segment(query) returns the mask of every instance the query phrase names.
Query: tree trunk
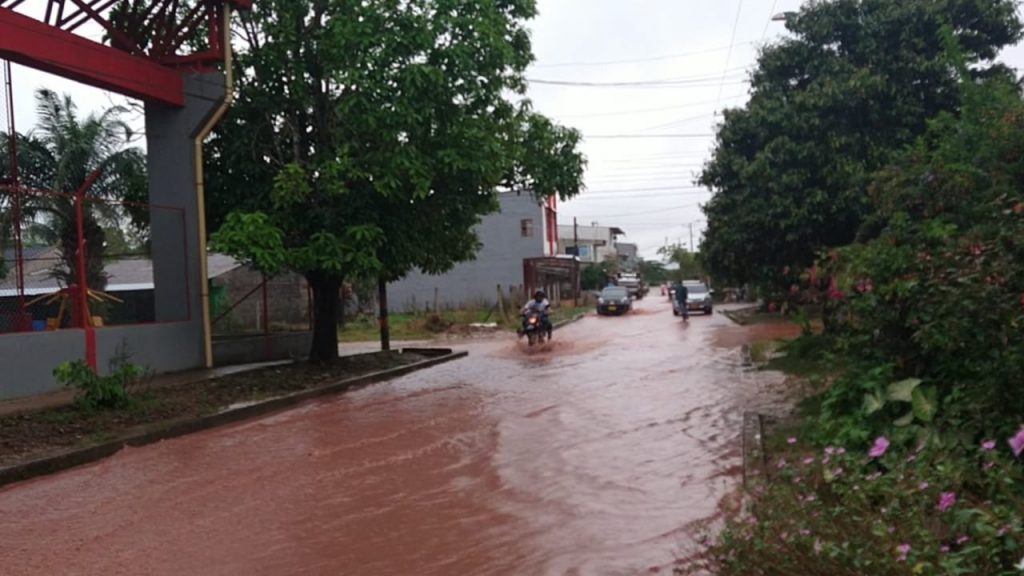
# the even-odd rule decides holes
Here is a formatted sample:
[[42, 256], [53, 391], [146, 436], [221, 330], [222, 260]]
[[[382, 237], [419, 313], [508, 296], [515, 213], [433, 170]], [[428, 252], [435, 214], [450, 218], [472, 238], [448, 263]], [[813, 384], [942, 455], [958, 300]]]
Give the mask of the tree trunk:
[[390, 351], [391, 347], [390, 337], [389, 316], [387, 294], [387, 281], [382, 275], [378, 280], [378, 298], [379, 312], [380, 334], [381, 347], [382, 351]]
[[308, 275], [307, 280], [312, 288], [314, 313], [313, 338], [310, 354], [310, 361], [316, 363], [329, 363], [338, 358], [338, 333], [336, 320], [339, 290], [342, 284], [342, 278], [318, 275]]

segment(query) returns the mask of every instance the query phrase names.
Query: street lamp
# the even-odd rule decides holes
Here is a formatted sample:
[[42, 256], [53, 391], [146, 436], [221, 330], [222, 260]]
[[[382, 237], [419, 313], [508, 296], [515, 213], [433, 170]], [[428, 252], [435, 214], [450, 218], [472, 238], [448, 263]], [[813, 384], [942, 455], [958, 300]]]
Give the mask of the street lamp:
[[793, 11], [787, 11], [785, 12], [778, 13], [772, 16], [771, 20], [778, 22], [785, 22], [797, 16], [797, 12]]

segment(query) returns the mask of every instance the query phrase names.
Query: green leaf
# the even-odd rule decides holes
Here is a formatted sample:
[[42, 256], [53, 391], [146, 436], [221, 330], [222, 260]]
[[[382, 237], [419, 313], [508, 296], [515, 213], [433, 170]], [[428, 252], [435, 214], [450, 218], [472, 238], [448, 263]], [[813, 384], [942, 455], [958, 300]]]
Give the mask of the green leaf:
[[915, 417], [923, 422], [930, 423], [932, 422], [936, 414], [938, 406], [937, 399], [937, 393], [935, 387], [921, 387], [914, 389], [912, 395], [912, 411]]
[[893, 424], [897, 427], [905, 427], [909, 426], [913, 423], [914, 419], [914, 413], [912, 410], [902, 417], [894, 421]]
[[913, 391], [921, 384], [921, 380], [912, 378], [893, 383], [888, 386], [887, 393], [887, 398], [889, 401], [904, 402], [910, 403], [912, 400]]
[[865, 414], [869, 416], [877, 412], [883, 408], [885, 404], [885, 400], [879, 397], [878, 393], [864, 394], [863, 410]]

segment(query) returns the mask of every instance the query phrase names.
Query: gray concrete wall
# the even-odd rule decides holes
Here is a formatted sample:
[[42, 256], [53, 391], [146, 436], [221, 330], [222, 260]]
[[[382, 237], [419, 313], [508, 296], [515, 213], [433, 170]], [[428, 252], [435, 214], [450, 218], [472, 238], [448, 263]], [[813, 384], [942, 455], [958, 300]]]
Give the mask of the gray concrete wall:
[[202, 364], [196, 364], [196, 357], [190, 341], [194, 337], [195, 329], [189, 322], [101, 328], [96, 331], [97, 345], [97, 369], [102, 375], [110, 372], [111, 360], [127, 355], [127, 361], [159, 374], [199, 367]]
[[[182, 209], [185, 213], [156, 209], [152, 210], [151, 227], [156, 322], [184, 322], [185, 325], [156, 331], [150, 343], [168, 354], [161, 359], [154, 354], [155, 364], [173, 370], [201, 367], [204, 363], [201, 274], [199, 244], [199, 210], [195, 182], [194, 139], [224, 100], [224, 76], [217, 72], [187, 76], [185, 81], [186, 101], [184, 108], [177, 109], [147, 104], [146, 117], [150, 203]], [[160, 334], [167, 336], [161, 342]]]
[[[435, 288], [439, 290], [439, 301], [442, 307], [456, 307], [479, 304], [488, 307], [496, 301], [496, 286], [518, 286], [523, 284], [523, 259], [545, 256], [543, 207], [530, 195], [502, 194], [499, 198], [500, 212], [484, 217], [476, 230], [482, 246], [474, 261], [459, 264], [447, 274], [435, 276], [414, 272], [404, 279], [389, 286], [388, 293], [390, 307], [393, 311], [401, 312], [433, 305]], [[522, 237], [521, 222], [532, 218], [533, 224], [533, 237]]]
[[265, 336], [254, 336], [219, 338], [214, 341], [213, 346], [215, 366], [228, 366], [282, 360], [303, 359], [308, 358], [312, 342], [312, 332], [303, 332], [301, 333], [277, 333], [269, 335], [269, 344]]
[[61, 330], [59, 331], [12, 334], [0, 336], [0, 400], [30, 396], [54, 391], [60, 389], [53, 376], [53, 370], [63, 362], [78, 360], [84, 358], [85, 348], [85, 338], [82, 330]]

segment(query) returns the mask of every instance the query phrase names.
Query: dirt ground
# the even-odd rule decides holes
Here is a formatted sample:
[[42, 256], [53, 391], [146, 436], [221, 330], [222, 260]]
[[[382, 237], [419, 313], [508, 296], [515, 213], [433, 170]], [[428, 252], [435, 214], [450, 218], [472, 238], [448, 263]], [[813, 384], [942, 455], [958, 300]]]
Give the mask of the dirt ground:
[[222, 410], [230, 406], [315, 388], [362, 375], [423, 360], [423, 356], [412, 353], [373, 353], [339, 358], [337, 362], [329, 366], [293, 364], [228, 375], [216, 379], [177, 386], [146, 389], [144, 385], [136, 393], [133, 404], [129, 409], [116, 411], [86, 411], [74, 405], [26, 412], [0, 417], [0, 466], [8, 466], [76, 447], [84, 447], [104, 442], [125, 434], [137, 428], [183, 418], [203, 416]]

